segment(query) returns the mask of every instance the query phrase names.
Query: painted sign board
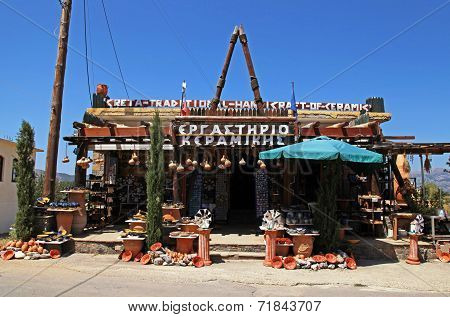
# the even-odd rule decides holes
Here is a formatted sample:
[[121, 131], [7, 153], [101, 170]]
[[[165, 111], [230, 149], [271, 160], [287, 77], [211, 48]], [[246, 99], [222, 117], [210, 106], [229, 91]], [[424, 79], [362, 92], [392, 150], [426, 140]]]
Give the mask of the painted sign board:
[[253, 145], [258, 146], [267, 146], [272, 145], [281, 146], [286, 145], [286, 138], [291, 135], [288, 124], [182, 124], [174, 127], [178, 146], [249, 146]]
[[[327, 111], [343, 111], [341, 112], [356, 111], [358, 112], [362, 110], [371, 111], [372, 106], [368, 104], [348, 103], [320, 102], [296, 102], [296, 106], [298, 110]], [[106, 101], [107, 106], [111, 108], [124, 108], [128, 107], [137, 108], [143, 107], [160, 108], [180, 108], [182, 103], [181, 100], [139, 100], [117, 99], [110, 99]], [[225, 101], [222, 101], [218, 108], [225, 109], [256, 109], [258, 105], [253, 101], [234, 101], [229, 100]], [[276, 110], [291, 109], [291, 103], [278, 101], [274, 102], [266, 101], [263, 108]], [[192, 108], [209, 108], [210, 104], [210, 100], [185, 100], [187, 107]]]

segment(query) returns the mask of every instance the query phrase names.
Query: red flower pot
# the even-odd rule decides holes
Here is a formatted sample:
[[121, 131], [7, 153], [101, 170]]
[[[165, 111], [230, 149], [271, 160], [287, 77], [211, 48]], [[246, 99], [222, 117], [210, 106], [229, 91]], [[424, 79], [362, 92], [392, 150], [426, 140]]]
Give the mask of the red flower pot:
[[276, 244], [276, 255], [279, 256], [286, 257], [289, 253], [290, 246], [288, 245], [280, 244]]
[[280, 269], [283, 265], [283, 261], [281, 257], [277, 256], [273, 257], [275, 258], [272, 258], [271, 264], [272, 262], [272, 267], [275, 268]]
[[140, 262], [142, 265], [146, 265], [150, 263], [150, 260], [151, 258], [149, 254], [144, 254], [141, 259]]
[[142, 250], [144, 242], [144, 240], [138, 239], [130, 239], [128, 238], [123, 240], [124, 250], [127, 251], [131, 251], [132, 253], [132, 257], [134, 257]]
[[292, 270], [296, 269], [297, 265], [296, 260], [292, 257], [286, 257], [283, 262], [283, 264], [284, 268], [288, 270]]
[[337, 258], [334, 254], [330, 253], [327, 253], [325, 256], [327, 262], [331, 264], [335, 264], [337, 262]]
[[204, 262], [202, 258], [198, 256], [197, 256], [192, 259], [193, 264], [196, 268], [200, 268], [204, 266]]
[[345, 262], [347, 266], [347, 268], [351, 269], [352, 270], [356, 269], [357, 267], [355, 260], [353, 258], [347, 257], [345, 260]]
[[325, 256], [321, 255], [314, 255], [312, 258], [315, 262], [320, 263], [327, 262], [327, 260]]
[[450, 262], [450, 254], [445, 252], [442, 252], [440, 256], [439, 255], [439, 260], [442, 262], [446, 263]]
[[50, 254], [49, 252], [51, 258], [53, 259], [57, 259], [61, 257], [59, 256], [61, 256], [59, 251], [55, 249], [50, 250]]
[[132, 258], [132, 252], [128, 250], [129, 251], [124, 251], [122, 255], [122, 261], [127, 262], [129, 262]]
[[159, 250], [160, 248], [161, 250], [162, 244], [159, 242], [157, 242], [155, 243], [150, 246], [150, 250], [154, 252]]
[[7, 251], [2, 255], [2, 259], [6, 261], [7, 261], [13, 258], [15, 253], [14, 252], [13, 250], [9, 250]]

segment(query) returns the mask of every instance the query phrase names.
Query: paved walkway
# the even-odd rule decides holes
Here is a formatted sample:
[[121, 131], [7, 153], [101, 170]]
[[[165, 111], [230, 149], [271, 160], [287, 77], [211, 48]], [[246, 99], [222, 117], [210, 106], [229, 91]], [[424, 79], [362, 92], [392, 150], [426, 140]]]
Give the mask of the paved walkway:
[[261, 261], [233, 261], [217, 263], [210, 267], [200, 269], [175, 267], [143, 266], [138, 263], [120, 263], [114, 255], [100, 255], [75, 254], [65, 258], [53, 260], [23, 261], [25, 260], [0, 261], [0, 296], [450, 296], [450, 265], [438, 262], [426, 263], [416, 266], [410, 266], [404, 263], [377, 264], [373, 262], [360, 263], [357, 271], [339, 270], [324, 270], [316, 272], [303, 270], [287, 271], [263, 267]]

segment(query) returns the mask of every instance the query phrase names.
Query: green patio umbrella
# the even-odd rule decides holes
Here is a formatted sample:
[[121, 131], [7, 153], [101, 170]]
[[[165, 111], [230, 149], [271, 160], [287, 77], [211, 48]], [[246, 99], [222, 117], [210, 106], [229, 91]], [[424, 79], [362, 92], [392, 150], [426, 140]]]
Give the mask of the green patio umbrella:
[[325, 136], [321, 136], [313, 139], [262, 152], [259, 153], [259, 159], [277, 159], [282, 157], [289, 158], [311, 160], [333, 160], [340, 159], [343, 161], [361, 163], [383, 163], [383, 155], [346, 143], [342, 141], [331, 139]]

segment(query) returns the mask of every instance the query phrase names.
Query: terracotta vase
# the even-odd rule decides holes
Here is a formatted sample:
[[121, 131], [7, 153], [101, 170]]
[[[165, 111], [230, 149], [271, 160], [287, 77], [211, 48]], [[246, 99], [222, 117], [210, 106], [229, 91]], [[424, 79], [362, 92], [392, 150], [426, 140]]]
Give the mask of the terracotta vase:
[[176, 251], [180, 253], [189, 254], [193, 253], [193, 244], [194, 238], [177, 238], [176, 241]]
[[410, 243], [409, 254], [406, 260], [406, 263], [413, 265], [418, 265], [420, 264], [420, 260], [418, 256], [418, 251], [419, 253], [418, 246], [418, 241], [421, 234], [417, 234], [411, 233], [409, 235], [410, 239]]
[[198, 249], [198, 255], [203, 259], [204, 265], [208, 266], [212, 264], [212, 262], [210, 258], [210, 234], [212, 229], [198, 229], [199, 236]]
[[301, 235], [299, 236], [293, 236], [293, 240], [294, 248], [293, 246], [294, 254], [295, 255], [302, 255], [305, 257], [310, 257], [312, 253], [313, 249], [314, 237], [312, 236]]
[[125, 252], [126, 251], [131, 251], [132, 255], [132, 257], [135, 257], [142, 249], [144, 244], [144, 240], [132, 239], [131, 239], [128, 238], [123, 240], [123, 244]]
[[147, 228], [146, 222], [142, 221], [143, 222], [130, 222], [129, 225], [130, 230], [134, 230], [137, 225], [139, 228], [139, 226], [143, 228], [144, 230], [144, 232]]
[[72, 231], [74, 234], [78, 234], [82, 233], [87, 223], [87, 216], [85, 204], [86, 204], [85, 193], [84, 191], [70, 191], [68, 194], [68, 201], [71, 202], [75, 202], [79, 204], [78, 210], [73, 213]]
[[205, 264], [203, 258], [199, 256], [197, 256], [192, 259], [193, 264], [196, 268], [200, 268], [204, 266]]
[[283, 267], [288, 270], [292, 270], [296, 269], [297, 265], [297, 264], [296, 260], [292, 257], [286, 257], [283, 262]]
[[278, 230], [266, 230], [264, 236], [266, 244], [265, 249], [265, 258], [263, 264], [265, 266], [271, 267], [272, 265], [272, 260], [276, 255], [276, 243], [275, 243], [277, 235]]
[[280, 244], [276, 244], [276, 255], [279, 256], [286, 257], [289, 253], [290, 246], [288, 245]]
[[271, 262], [271, 266], [274, 268], [280, 269], [283, 265], [283, 261], [281, 257], [277, 256], [276, 256], [272, 258]]
[[57, 228], [58, 230], [62, 227], [68, 234], [71, 233], [72, 228], [72, 224], [74, 216], [72, 212], [58, 211], [56, 214], [56, 218]]
[[180, 227], [181, 231], [184, 232], [191, 232], [198, 233], [198, 230], [199, 228], [197, 224], [182, 224]]

